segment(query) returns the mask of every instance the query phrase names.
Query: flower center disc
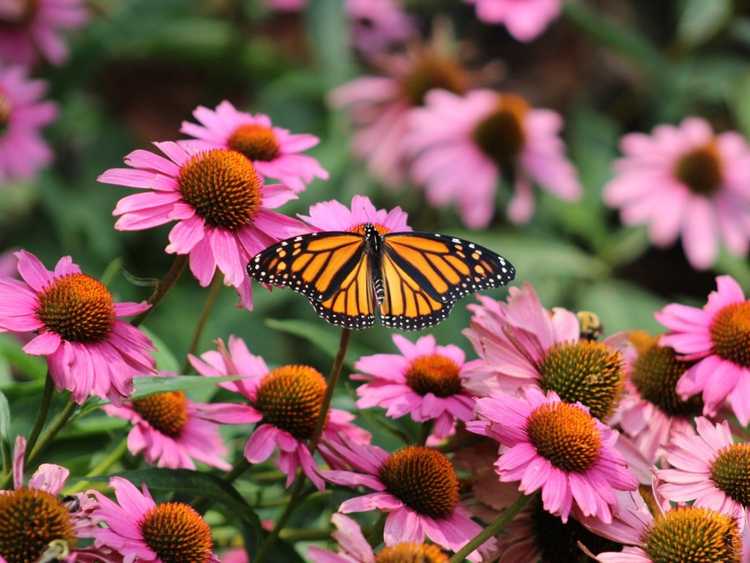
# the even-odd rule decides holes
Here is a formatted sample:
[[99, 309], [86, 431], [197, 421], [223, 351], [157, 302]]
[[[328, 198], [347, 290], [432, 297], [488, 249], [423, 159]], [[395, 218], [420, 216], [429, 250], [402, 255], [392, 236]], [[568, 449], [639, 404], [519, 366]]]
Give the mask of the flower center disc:
[[715, 353], [722, 358], [744, 367], [750, 367], [750, 301], [726, 305], [716, 316], [710, 328], [710, 332]]
[[256, 406], [262, 413], [264, 422], [271, 424], [288, 432], [301, 441], [312, 437], [320, 412], [327, 385], [322, 375], [312, 367], [301, 365], [288, 365], [277, 368], [265, 376], [258, 389]]
[[524, 123], [529, 107], [524, 99], [516, 95], [501, 95], [497, 108], [477, 125], [473, 133], [474, 140], [484, 153], [501, 167], [511, 165], [523, 149], [526, 139]]
[[431, 54], [426, 54], [419, 58], [401, 82], [402, 95], [410, 105], [415, 106], [423, 105], [426, 94], [433, 89], [444, 89], [457, 94], [463, 93], [467, 89], [468, 79], [463, 69], [452, 59]]
[[16, 0], [15, 4], [12, 1], [0, 17], [0, 29], [17, 29], [26, 26], [32, 22], [38, 10], [40, 0]]
[[277, 157], [280, 151], [280, 147], [275, 134], [270, 127], [254, 124], [246, 124], [238, 127], [229, 138], [228, 143], [230, 148], [243, 154], [251, 160], [266, 161], [270, 161]]
[[209, 226], [222, 228], [233, 231], [238, 230], [251, 223], [260, 208], [262, 199], [262, 181], [249, 159], [237, 152], [221, 149], [215, 149], [192, 157], [183, 167], [179, 176], [180, 191], [184, 200], [193, 207]]
[[526, 430], [530, 440], [540, 455], [548, 460], [555, 466], [567, 472], [583, 472], [590, 468], [599, 458], [601, 447], [601, 436], [593, 417], [583, 409], [567, 403], [554, 403], [540, 405], [528, 418]]
[[711, 468], [711, 478], [718, 488], [735, 501], [746, 507], [750, 507], [750, 444], [744, 443], [727, 446], [722, 449], [714, 461]]
[[449, 517], [459, 501], [459, 482], [452, 464], [445, 455], [433, 449], [419, 446], [409, 446], [397, 451], [390, 456], [380, 469], [379, 476], [387, 490], [417, 512], [435, 518]]
[[39, 490], [22, 488], [17, 490], [4, 492], [0, 497], [0, 555], [9, 563], [21, 563], [36, 562], [47, 549], [52, 541], [58, 540], [66, 542], [69, 548], [75, 545], [76, 535], [69, 513], [65, 506], [49, 493]]
[[448, 558], [442, 550], [435, 545], [424, 544], [408, 542], [404, 542], [388, 547], [383, 548], [378, 554], [375, 559], [375, 563], [448, 563]]
[[447, 357], [435, 354], [428, 356], [422, 356], [413, 360], [406, 373], [406, 382], [416, 393], [423, 396], [431, 393], [438, 397], [446, 397], [460, 393], [462, 389], [459, 374], [460, 368], [454, 361]]
[[613, 412], [620, 398], [624, 380], [624, 362], [621, 354], [604, 343], [589, 341], [579, 341], [557, 344], [549, 349], [539, 368], [542, 377], [539, 383], [543, 390], [556, 392], [564, 402], [571, 403], [580, 402], [589, 408], [592, 416], [604, 420]]
[[591, 561], [580, 549], [579, 543], [583, 545], [593, 553], [612, 552], [621, 551], [622, 545], [597, 535], [591, 532], [572, 517], [565, 523], [558, 517], [543, 509], [543, 505], [539, 500], [535, 500], [532, 510], [532, 526], [534, 542], [539, 550], [541, 563], [587, 563]]
[[736, 563], [740, 562], [741, 546], [739, 533], [736, 523], [731, 517], [708, 509], [694, 507], [674, 508], [663, 515], [657, 517], [652, 527], [647, 533], [645, 540], [645, 550], [653, 562], [663, 563]]
[[12, 105], [8, 97], [7, 97], [0, 92], [0, 134], [2, 134], [7, 128], [9, 124], [12, 110]]
[[676, 389], [677, 382], [683, 374], [694, 363], [678, 360], [673, 349], [659, 346], [654, 339], [652, 344], [641, 352], [634, 364], [631, 375], [631, 379], [642, 398], [656, 406], [670, 417], [690, 417], [697, 416], [702, 412], [703, 402], [700, 395], [696, 395], [685, 401], [677, 394]]
[[47, 329], [56, 333], [66, 340], [76, 342], [99, 342], [107, 338], [115, 322], [115, 312], [111, 294], [105, 285], [90, 276], [76, 273], [67, 275], [54, 280], [51, 285], [40, 294], [37, 316]]
[[209, 561], [212, 555], [213, 543], [209, 526], [193, 508], [183, 503], [171, 502], [157, 505], [146, 514], [140, 524], [141, 532], [146, 543], [158, 556], [163, 563], [205, 563]]
[[721, 186], [723, 179], [721, 158], [714, 142], [705, 146], [697, 148], [683, 155], [678, 161], [675, 167], [674, 174], [677, 179], [688, 187], [696, 195], [710, 196]]
[[173, 438], [179, 437], [188, 420], [187, 398], [183, 392], [177, 391], [170, 391], [150, 395], [132, 402], [132, 408], [154, 428], [163, 434]]

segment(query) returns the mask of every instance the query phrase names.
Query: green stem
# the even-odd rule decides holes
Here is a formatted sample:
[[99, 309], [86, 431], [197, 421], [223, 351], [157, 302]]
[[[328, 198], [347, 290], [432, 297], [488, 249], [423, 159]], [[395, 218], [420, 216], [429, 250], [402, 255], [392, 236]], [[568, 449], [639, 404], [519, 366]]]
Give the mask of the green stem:
[[32, 463], [57, 435], [73, 415], [78, 406], [71, 397], [63, 409], [53, 420], [48, 428], [41, 437], [29, 454], [27, 462]]
[[224, 476], [224, 480], [228, 483], [232, 483], [234, 481], [243, 473], [250, 467], [250, 464], [243, 455], [235, 464], [231, 470]]
[[330, 535], [330, 531], [326, 529], [307, 529], [285, 528], [280, 531], [279, 536], [281, 539], [289, 542], [310, 541], [323, 541], [329, 539]]
[[[116, 447], [85, 475], [86, 478], [92, 478], [101, 476], [107, 473], [111, 468], [115, 464], [122, 459], [128, 450], [127, 445], [127, 438], [124, 438]], [[87, 480], [82, 480], [65, 492], [70, 495], [83, 491], [91, 486], [91, 482]]]
[[[336, 385], [341, 374], [352, 331], [343, 327], [340, 338], [339, 347], [327, 381], [327, 386], [314, 432], [308, 446], [311, 454], [315, 452], [321, 438]], [[271, 532], [261, 544], [254, 559], [254, 563], [262, 563], [275, 543], [281, 531], [304, 496], [303, 492], [306, 479], [303, 472], [299, 471], [293, 487], [289, 501], [284, 511]]]
[[26, 448], [26, 463], [31, 458], [30, 453], [34, 448], [45, 424], [49, 411], [49, 409], [54, 392], [54, 382], [48, 371], [46, 379], [40, 407], [38, 413], [34, 426], [28, 438]]
[[341, 332], [338, 351], [335, 358], [328, 378], [326, 392], [321, 407], [315, 430], [311, 439], [309, 447], [311, 455], [316, 450], [323, 433], [334, 391], [342, 371], [344, 361], [348, 348], [351, 335], [351, 329], [343, 328]]
[[[213, 279], [200, 316], [196, 324], [186, 358], [196, 353], [202, 335], [208, 320], [218, 297], [223, 284], [221, 275], [216, 274]], [[183, 373], [187, 373], [190, 368], [190, 364], [187, 358], [183, 367]]]
[[485, 528], [456, 553], [449, 561], [449, 563], [463, 563], [468, 555], [481, 546], [488, 540], [495, 536], [505, 528], [526, 505], [532, 497], [528, 496], [522, 494], [512, 505], [507, 508], [489, 525]]
[[136, 317], [132, 322], [132, 326], [140, 326], [145, 320], [179, 279], [187, 264], [188, 260], [188, 255], [176, 255], [168, 271], [162, 279], [158, 283], [154, 291], [147, 301], [152, 306]]

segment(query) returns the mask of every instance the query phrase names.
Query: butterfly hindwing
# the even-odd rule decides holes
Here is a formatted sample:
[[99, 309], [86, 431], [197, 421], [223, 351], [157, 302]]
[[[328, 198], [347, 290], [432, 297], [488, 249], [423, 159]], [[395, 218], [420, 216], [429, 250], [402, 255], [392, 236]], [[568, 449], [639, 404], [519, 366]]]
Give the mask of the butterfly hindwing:
[[374, 323], [374, 304], [370, 261], [364, 251], [364, 239], [360, 234], [348, 232], [320, 232], [295, 237], [273, 245], [257, 255], [248, 266], [249, 274], [259, 282], [281, 287], [288, 287], [306, 296], [321, 317], [331, 323], [349, 328], [364, 328]]
[[381, 269], [385, 291], [385, 297], [380, 312], [384, 325], [410, 330], [419, 329], [436, 324], [446, 318], [456, 301], [469, 293], [506, 284], [515, 277], [515, 269], [505, 258], [475, 243], [458, 238], [432, 233], [405, 232], [385, 234]]

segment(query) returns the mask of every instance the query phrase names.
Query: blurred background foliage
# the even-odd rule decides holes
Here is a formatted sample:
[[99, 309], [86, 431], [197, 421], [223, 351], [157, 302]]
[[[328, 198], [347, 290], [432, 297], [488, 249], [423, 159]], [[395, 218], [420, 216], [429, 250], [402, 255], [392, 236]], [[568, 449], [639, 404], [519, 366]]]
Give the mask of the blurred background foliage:
[[[644, 229], [623, 228], [601, 200], [601, 189], [611, 175], [620, 135], [693, 114], [705, 116], [718, 130], [736, 129], [750, 136], [750, 0], [584, 0], [567, 2], [563, 16], [530, 46], [518, 43], [501, 27], [479, 23], [471, 6], [455, 0], [407, 0], [425, 36], [436, 13], [448, 16], [458, 42], [472, 54], [471, 66], [496, 65], [492, 87], [519, 92], [537, 106], [553, 108], [566, 116], [564, 138], [585, 187], [585, 198], [572, 205], [542, 194], [534, 221], [520, 229], [504, 222], [502, 210], [510, 190], [501, 190], [494, 225], [481, 232], [467, 233], [452, 211], [430, 209], [414, 187], [392, 192], [378, 184], [350, 154], [351, 129], [344, 115], [330, 110], [325, 97], [332, 88], [367, 71], [367, 65], [352, 52], [342, 0], [312, 0], [303, 14], [272, 14], [258, 0], [90, 0], [92, 23], [72, 38], [72, 57], [63, 67], [38, 67], [33, 74], [50, 82], [50, 97], [60, 104], [61, 116], [47, 133], [56, 155], [54, 165], [31, 184], [4, 186], [0, 194], [0, 249], [27, 248], [49, 265], [68, 253], [90, 274], [103, 276], [119, 299], [147, 299], [153, 281], [167, 272], [172, 258], [163, 252], [169, 227], [129, 233], [114, 231], [112, 208], [129, 191], [95, 182], [101, 171], [121, 165], [123, 155], [152, 141], [179, 138], [179, 125], [200, 104], [212, 107], [225, 98], [244, 110], [268, 113], [282, 128], [319, 135], [322, 143], [311, 152], [331, 174], [330, 182], [316, 181], [283, 212], [300, 214], [314, 202], [334, 198], [347, 202], [356, 193], [368, 194], [379, 207], [403, 206], [414, 228], [467, 236], [509, 257], [517, 266], [519, 282], [533, 282], [546, 305], [596, 311], [602, 319], [607, 333], [635, 327], [658, 331], [652, 313], [669, 299], [700, 302], [711, 289], [715, 273], [691, 270], [679, 246], [661, 251], [650, 247]], [[307, 362], [326, 373], [337, 344], [337, 331], [319, 320], [303, 298], [287, 291], [256, 290], [256, 309], [251, 314], [236, 307], [235, 291], [223, 290], [198, 350], [206, 350], [215, 338], [238, 334], [271, 364]], [[179, 371], [207, 293], [187, 274], [145, 323], [160, 345], [159, 367]], [[22, 354], [16, 341], [4, 337], [0, 341], [0, 382], [13, 408], [12, 435], [31, 426], [45, 367]], [[124, 421], [97, 416], [81, 421], [45, 456], [86, 472], [91, 456], [125, 433]], [[349, 365], [361, 353], [392, 350], [389, 331], [378, 328], [354, 335]], [[458, 306], [450, 319], [433, 330], [440, 342], [468, 346], [461, 334], [469, 319], [465, 306]], [[238, 486], [270, 511], [283, 490], [260, 485], [244, 481]], [[716, 271], [733, 273], [745, 287], [750, 286], [748, 261], [722, 255]], [[369, 413], [363, 422], [386, 446], [392, 440], [380, 415]], [[321, 512], [314, 494], [297, 518], [309, 519]], [[352, 408], [351, 392], [335, 398], [337, 406]], [[205, 398], [213, 389], [195, 388], [194, 393]], [[262, 465], [252, 473], [275, 475]], [[234, 427], [229, 435], [240, 436], [247, 430]], [[221, 521], [215, 522], [221, 540]]]

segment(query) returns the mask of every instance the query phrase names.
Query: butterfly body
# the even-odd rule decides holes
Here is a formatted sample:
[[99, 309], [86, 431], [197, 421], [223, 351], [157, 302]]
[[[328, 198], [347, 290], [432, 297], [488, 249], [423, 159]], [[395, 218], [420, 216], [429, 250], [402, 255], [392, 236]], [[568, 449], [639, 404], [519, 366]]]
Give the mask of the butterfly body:
[[385, 232], [376, 225], [367, 223], [353, 231], [317, 232], [291, 238], [270, 247], [255, 256], [248, 266], [248, 273], [256, 280], [269, 285], [288, 287], [306, 296], [321, 317], [334, 324], [353, 329], [362, 329], [374, 325], [377, 310], [382, 325], [407, 330], [417, 330], [436, 324], [445, 319], [457, 300], [469, 293], [504, 285], [515, 277], [515, 269], [506, 259], [477, 244], [454, 237], [432, 233], [406, 232]]

